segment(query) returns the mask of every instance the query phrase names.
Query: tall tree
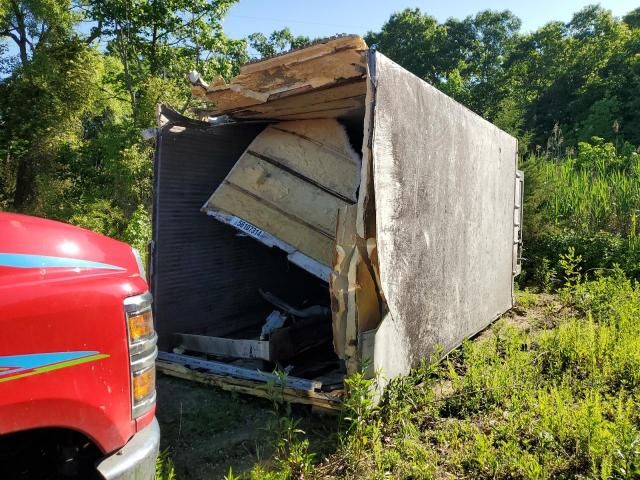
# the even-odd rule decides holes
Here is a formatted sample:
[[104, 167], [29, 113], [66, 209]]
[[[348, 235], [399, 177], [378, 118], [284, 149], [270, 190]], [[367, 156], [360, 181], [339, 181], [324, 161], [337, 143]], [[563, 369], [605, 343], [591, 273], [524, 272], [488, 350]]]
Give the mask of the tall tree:
[[432, 83], [437, 84], [446, 77], [446, 73], [459, 56], [455, 59], [446, 58], [441, 55], [441, 47], [446, 36], [446, 28], [438, 23], [434, 17], [424, 14], [417, 9], [406, 9], [401, 12], [393, 14], [383, 26], [380, 32], [368, 32], [365, 39], [369, 45], [376, 45], [380, 51], [416, 75]]
[[268, 37], [259, 32], [251, 34], [248, 38], [250, 47], [256, 51], [259, 58], [269, 57], [291, 49], [303, 47], [311, 42], [308, 36], [294, 36], [288, 27], [283, 29], [274, 31]]
[[504, 83], [510, 87], [512, 97], [523, 107], [525, 126], [533, 132], [533, 144], [544, 147], [555, 129], [562, 129], [567, 146], [574, 146], [580, 140], [587, 140], [594, 135], [610, 139], [616, 135], [614, 124], [619, 121], [620, 102], [614, 90], [619, 86], [628, 87], [618, 78], [628, 53], [630, 33], [626, 25], [613, 17], [611, 12], [592, 5], [580, 11], [567, 23], [553, 22], [524, 37], [513, 50], [507, 63], [508, 77]]
[[[160, 101], [175, 100], [175, 98], [166, 98], [166, 92], [176, 92], [176, 82], [182, 85], [181, 94], [184, 102], [190, 99], [184, 80], [185, 73], [195, 68], [205, 76], [222, 75], [226, 77], [232, 75], [240, 62], [246, 59], [246, 42], [242, 40], [230, 40], [224, 33], [221, 20], [236, 0], [101, 0], [97, 1], [85, 1], [83, 8], [88, 19], [95, 23], [88, 39], [99, 39], [106, 43], [108, 53], [117, 57], [123, 66], [122, 74], [117, 78], [129, 99], [134, 120], [137, 125], [144, 126], [153, 120], [152, 112], [147, 107]], [[182, 109], [187, 107], [189, 103], [184, 103]]]
[[36, 178], [38, 170], [45, 170], [50, 167], [62, 138], [68, 138], [77, 133], [81, 119], [91, 100], [97, 53], [87, 47], [79, 38], [73, 29], [78, 19], [69, 0], [7, 0], [0, 11], [0, 35], [14, 44], [17, 53], [14, 58], [6, 50], [5, 63], [12, 67], [11, 74], [0, 83], [0, 156], [4, 161], [5, 176], [4, 191], [5, 203], [10, 196], [13, 209], [23, 209], [33, 201], [36, 191]]
[[366, 39], [369, 44], [376, 44], [379, 50], [417, 75], [442, 89], [479, 113], [489, 117], [493, 117], [500, 94], [500, 84], [504, 71], [503, 65], [509, 52], [516, 41], [521, 21], [510, 12], [483, 11], [472, 17], [468, 17], [463, 20], [449, 19], [442, 25], [434, 18], [423, 13], [418, 9], [407, 9], [391, 16], [378, 33], [368, 32]]

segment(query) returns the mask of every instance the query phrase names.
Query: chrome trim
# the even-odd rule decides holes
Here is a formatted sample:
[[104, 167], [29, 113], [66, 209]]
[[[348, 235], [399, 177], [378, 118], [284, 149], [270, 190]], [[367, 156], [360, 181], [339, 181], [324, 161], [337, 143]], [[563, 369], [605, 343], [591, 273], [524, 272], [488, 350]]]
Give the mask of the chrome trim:
[[150, 308], [153, 300], [151, 293], [148, 291], [142, 294], [130, 297], [125, 298], [124, 303], [125, 312], [130, 313], [141, 313], [146, 310]]
[[151, 350], [156, 346], [158, 338], [156, 333], [154, 332], [152, 336], [145, 339], [141, 340], [129, 345], [129, 349], [131, 358], [139, 356], [145, 352]]
[[154, 345], [154, 347], [150, 354], [135, 359], [131, 358], [131, 370], [132, 376], [137, 375], [151, 367], [155, 366], [155, 361], [158, 355], [158, 349]]
[[160, 427], [155, 417], [150, 424], [135, 434], [127, 443], [123, 448], [107, 457], [98, 463], [97, 470], [102, 477], [107, 480], [153, 480], [155, 476], [155, 465], [159, 450], [160, 440]]
[[141, 400], [136, 404], [132, 408], [132, 418], [137, 418], [150, 410], [154, 405], [156, 401], [156, 390], [154, 389], [151, 395]]
[[157, 335], [154, 330], [152, 335], [146, 338], [140, 339], [131, 344], [131, 336], [129, 330], [129, 316], [140, 314], [151, 310], [152, 298], [152, 294], [148, 291], [142, 294], [129, 297], [124, 300], [125, 318], [129, 342], [131, 389], [131, 412], [133, 420], [152, 409], [156, 401], [156, 395], [155, 384], [153, 391], [147, 397], [137, 401], [133, 397], [133, 381], [134, 377], [141, 374], [150, 369], [155, 369], [155, 361], [158, 355], [157, 342]]
[[132, 418], [137, 418], [151, 409], [156, 401], [156, 392], [155, 387], [150, 395], [139, 400], [134, 400], [133, 381], [135, 377], [149, 370], [154, 369], [155, 371], [155, 363], [158, 353], [157, 347], [153, 351], [150, 355], [141, 358], [132, 362], [131, 367], [131, 394]]

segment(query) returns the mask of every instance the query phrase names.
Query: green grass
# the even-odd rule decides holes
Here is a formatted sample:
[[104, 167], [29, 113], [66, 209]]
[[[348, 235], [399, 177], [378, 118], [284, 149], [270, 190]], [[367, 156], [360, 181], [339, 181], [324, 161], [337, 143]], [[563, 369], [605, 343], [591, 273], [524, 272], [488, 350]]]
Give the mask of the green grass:
[[581, 257], [584, 270], [612, 269], [616, 265], [621, 266], [630, 277], [640, 279], [640, 231], [638, 223], [638, 215], [640, 211], [640, 154], [629, 144], [615, 145], [594, 137], [590, 143], [578, 143], [577, 152], [570, 152], [562, 158], [532, 155], [523, 162], [521, 167], [525, 172], [523, 274], [517, 280], [524, 286], [536, 286], [543, 291], [550, 291], [562, 284], [563, 278], [558, 263], [559, 258], [572, 246]]
[[[375, 382], [356, 375], [347, 381], [351, 395], [346, 402], [333, 453], [320, 457], [312, 456], [304, 434], [292, 427], [285, 436], [287, 445], [270, 464], [256, 466], [248, 473], [227, 478], [272, 479], [323, 478], [380, 478], [419, 479], [444, 478], [503, 479], [589, 478], [618, 479], [640, 478], [640, 287], [626, 278], [620, 270], [585, 282], [577, 273], [567, 275], [574, 280], [555, 297], [542, 298], [526, 292], [519, 295], [520, 309], [525, 309], [524, 318], [505, 317], [484, 334], [451, 353], [443, 363], [427, 362], [407, 377], [397, 379], [389, 385], [380, 404], [373, 403], [368, 392]], [[564, 265], [571, 269], [571, 256]]]
[[619, 234], [626, 238], [635, 239], [639, 232], [636, 218], [640, 205], [640, 155], [629, 145], [624, 145], [617, 150], [613, 144], [594, 138], [592, 143], [580, 143], [576, 154], [555, 160], [544, 157], [531, 156], [524, 162], [522, 167], [526, 173], [528, 200], [525, 211], [542, 217], [540, 224], [547, 226], [559, 226], [591, 233], [602, 231]]
[[539, 300], [539, 295], [531, 291], [531, 290], [527, 288], [523, 290], [516, 291], [516, 306], [520, 307], [526, 310], [527, 309], [536, 304]]
[[160, 453], [156, 461], [156, 469], [155, 478], [158, 480], [176, 480], [175, 468], [167, 450], [160, 452]]

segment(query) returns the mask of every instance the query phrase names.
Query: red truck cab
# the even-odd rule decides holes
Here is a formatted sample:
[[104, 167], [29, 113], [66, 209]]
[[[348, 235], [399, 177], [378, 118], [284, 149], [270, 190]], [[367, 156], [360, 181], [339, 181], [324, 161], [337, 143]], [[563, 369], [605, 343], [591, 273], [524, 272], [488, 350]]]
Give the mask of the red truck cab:
[[157, 351], [149, 291], [140, 257], [129, 245], [71, 225], [17, 214], [0, 213], [0, 411], [0, 471], [12, 478], [55, 478], [73, 476], [113, 479], [153, 479], [159, 444], [159, 428], [155, 416], [155, 361]]

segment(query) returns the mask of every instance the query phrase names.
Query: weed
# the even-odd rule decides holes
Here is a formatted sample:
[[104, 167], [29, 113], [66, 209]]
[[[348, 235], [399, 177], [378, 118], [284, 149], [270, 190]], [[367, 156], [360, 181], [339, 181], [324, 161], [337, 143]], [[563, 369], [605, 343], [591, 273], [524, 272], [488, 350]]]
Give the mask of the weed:
[[539, 300], [539, 296], [527, 288], [516, 292], [516, 304], [520, 307], [526, 310], [533, 306], [537, 304]]
[[163, 450], [165, 451], [160, 452], [156, 460], [155, 473], [155, 480], [176, 480], [176, 477], [173, 463], [171, 459], [167, 450]]
[[283, 478], [303, 478], [311, 471], [315, 454], [309, 452], [309, 440], [299, 438], [306, 433], [299, 427], [300, 419], [293, 418], [291, 404], [284, 400], [284, 391], [287, 376], [286, 372], [276, 372], [276, 379], [269, 382], [268, 387], [270, 393], [269, 397], [272, 403], [271, 417], [266, 428], [272, 438], [276, 449], [275, 460], [279, 465]]
[[224, 480], [241, 480], [241, 477], [237, 476], [233, 473], [233, 469], [230, 467], [227, 475], [225, 475]]
[[533, 283], [545, 291], [554, 285], [554, 272], [563, 270], [558, 264], [561, 255], [566, 253], [569, 246], [573, 246], [577, 255], [581, 256], [583, 272], [588, 273], [598, 269], [611, 269], [617, 262], [631, 277], [640, 278], [640, 244], [638, 232], [637, 212], [640, 208], [640, 155], [628, 144], [616, 146], [594, 137], [590, 143], [579, 143], [577, 153], [550, 161], [548, 157], [531, 156], [523, 164], [526, 178], [524, 210], [525, 214], [523, 263], [525, 274], [520, 283]]

